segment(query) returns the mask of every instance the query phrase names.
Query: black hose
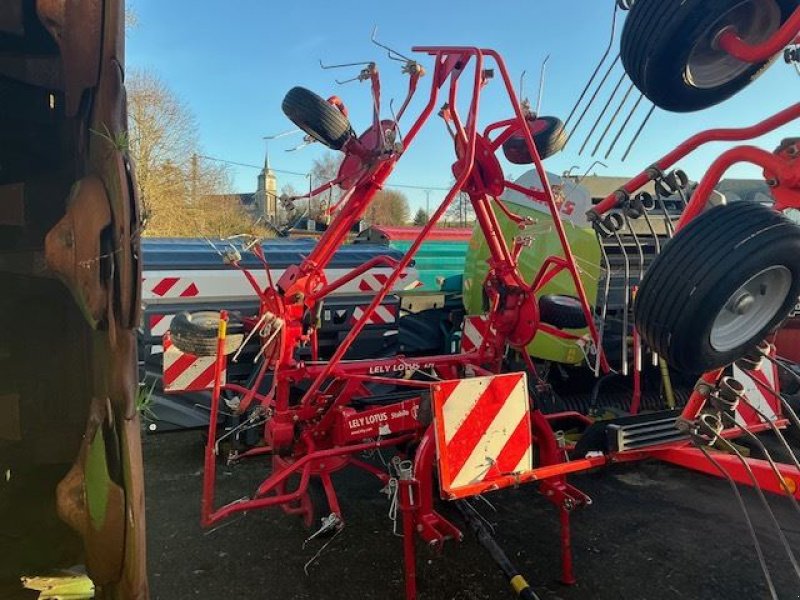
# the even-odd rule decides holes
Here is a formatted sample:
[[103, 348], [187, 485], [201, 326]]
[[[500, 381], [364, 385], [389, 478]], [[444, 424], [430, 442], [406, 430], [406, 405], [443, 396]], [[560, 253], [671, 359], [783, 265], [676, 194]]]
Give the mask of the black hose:
[[479, 542], [488, 552], [491, 557], [499, 567], [508, 580], [517, 597], [526, 600], [540, 600], [524, 578], [519, 572], [496, 541], [473, 507], [465, 499], [454, 502], [467, 523], [475, 534]]

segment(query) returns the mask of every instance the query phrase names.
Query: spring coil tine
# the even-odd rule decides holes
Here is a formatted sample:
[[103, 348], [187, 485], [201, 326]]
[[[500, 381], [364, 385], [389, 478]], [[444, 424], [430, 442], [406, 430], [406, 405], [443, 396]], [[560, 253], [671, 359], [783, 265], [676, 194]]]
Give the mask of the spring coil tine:
[[578, 120], [568, 135], [565, 146], [569, 144], [575, 132], [578, 128], [594, 103], [601, 90], [610, 76], [614, 68], [620, 60], [621, 56], [617, 54], [616, 58], [609, 67], [594, 93], [589, 102], [583, 110]]
[[628, 313], [629, 309], [630, 283], [630, 261], [629, 256], [619, 233], [619, 228], [614, 228], [613, 234], [622, 253], [624, 260], [623, 306], [622, 326], [621, 372], [623, 376], [628, 376], [628, 358], [627, 354], [628, 340], [629, 317]]
[[658, 194], [655, 195], [655, 200], [665, 218], [665, 224], [667, 232], [667, 236], [671, 239], [674, 235], [675, 231], [672, 220], [663, 198]]
[[[800, 461], [783, 434], [771, 418], [770, 418], [756, 406], [744, 397], [742, 400], [762, 419], [768, 424], [773, 432], [778, 438], [800, 474]], [[775, 390], [771, 386], [761, 383], [762, 387], [766, 389], [781, 402], [783, 407], [790, 416], [790, 419], [796, 427], [800, 427], [800, 422], [795, 412], [783, 396]], [[772, 358], [767, 355], [764, 355], [769, 359]]]
[[579, 155], [582, 155], [588, 144], [605, 116], [627, 76], [624, 70], [605, 105], [597, 118], [584, 142], [579, 151]]
[[[601, 321], [598, 336], [598, 358], [603, 348], [603, 342], [607, 317], [608, 301], [610, 293], [611, 267], [607, 252], [605, 248], [603, 236], [598, 229], [596, 232], [605, 270], [605, 280], [603, 296], [603, 302], [600, 319]], [[600, 360], [598, 359], [595, 366], [595, 376], [598, 377], [600, 373]]]
[[[638, 235], [632, 225], [630, 216], [627, 210], [623, 210], [623, 213], [627, 228], [631, 234], [639, 256], [639, 271], [637, 281], [637, 288], [640, 284], [644, 276], [644, 251]], [[638, 343], [638, 348], [634, 347], [634, 351], [636, 354], [634, 361], [634, 369], [640, 371], [642, 363], [642, 345]]]
[[771, 454], [761, 440], [754, 434], [726, 412], [721, 412], [722, 417], [745, 434], [751, 441], [757, 445], [759, 449], [765, 456], [777, 480], [787, 493], [792, 505], [796, 512], [800, 513], [800, 505], [792, 493], [787, 489], [785, 479], [781, 474]]
[[696, 446], [711, 463], [729, 484], [736, 498], [744, 517], [759, 563], [770, 593], [772, 600], [778, 600], [778, 596], [759, 541], [753, 524], [746, 506], [736, 483], [731, 476], [713, 456], [708, 451], [703, 445], [695, 442]]
[[778, 533], [778, 536], [791, 563], [798, 579], [800, 582], [800, 567], [784, 533], [761, 488], [758, 484], [758, 480], [744, 457], [736, 447], [723, 437], [717, 438], [728, 450], [734, 453], [743, 466], [764, 508]]
[[612, 16], [611, 32], [608, 44], [602, 56], [593, 73], [572, 109], [565, 122], [565, 128], [568, 126], [580, 105], [601, 69], [603, 64], [606, 60], [610, 53], [615, 39], [618, 11], [620, 7], [617, 3], [614, 9]]
[[623, 163], [627, 159], [646, 126], [651, 118], [655, 111], [656, 107], [657, 106], [653, 105], [647, 114], [645, 118], [635, 134], [632, 139], [621, 160]]

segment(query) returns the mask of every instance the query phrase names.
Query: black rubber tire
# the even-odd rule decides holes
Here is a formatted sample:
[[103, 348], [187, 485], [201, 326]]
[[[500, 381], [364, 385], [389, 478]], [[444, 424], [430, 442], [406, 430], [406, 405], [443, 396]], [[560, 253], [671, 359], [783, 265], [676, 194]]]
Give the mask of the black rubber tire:
[[[545, 121], [546, 127], [533, 135], [534, 143], [541, 159], [543, 160], [560, 152], [566, 146], [567, 134], [563, 122], [557, 117], [538, 117], [537, 121]], [[521, 165], [531, 164], [533, 160], [528, 149], [524, 135], [517, 133], [503, 143], [502, 147], [505, 158], [511, 163]]]
[[315, 139], [333, 150], [340, 150], [344, 145], [354, 134], [350, 123], [346, 116], [338, 109], [313, 92], [301, 87], [294, 87], [286, 95], [282, 104], [282, 109], [286, 116], [297, 126]]
[[[800, 228], [782, 215], [764, 206], [747, 201], [712, 208], [692, 221], [677, 233], [651, 265], [641, 283], [634, 305], [635, 324], [646, 343], [674, 368], [685, 373], [696, 374], [725, 366], [742, 357], [766, 337], [790, 312], [800, 292]], [[789, 290], [780, 308], [758, 332], [736, 347], [721, 352], [712, 346], [710, 336], [715, 319], [728, 300], [744, 283], [767, 268], [780, 265], [787, 268], [791, 275]]]
[[546, 295], [539, 298], [538, 304], [540, 313], [540, 322], [548, 324], [559, 329], [581, 329], [587, 327], [587, 325], [582, 305], [579, 299], [571, 296], [561, 295]]
[[[176, 315], [170, 325], [170, 335], [173, 345], [183, 352], [197, 356], [216, 356], [219, 321], [219, 313], [215, 311], [200, 311], [192, 313], [183, 312]], [[241, 343], [241, 335], [230, 335], [226, 339], [225, 351], [226, 355], [236, 351]], [[228, 334], [232, 334], [241, 329], [241, 324], [235, 323], [229, 321]]]
[[[708, 108], [731, 97], [755, 80], [777, 57], [753, 65], [731, 80], [716, 87], [698, 88], [690, 82], [686, 72], [691, 53], [697, 42], [730, 10], [740, 4], [743, 0], [636, 0], [626, 20], [621, 39], [621, 59], [626, 72], [639, 90], [658, 107], [672, 112], [689, 112]], [[785, 22], [799, 4], [798, 0], [764, 0], [775, 2], [781, 13], [781, 23]]]

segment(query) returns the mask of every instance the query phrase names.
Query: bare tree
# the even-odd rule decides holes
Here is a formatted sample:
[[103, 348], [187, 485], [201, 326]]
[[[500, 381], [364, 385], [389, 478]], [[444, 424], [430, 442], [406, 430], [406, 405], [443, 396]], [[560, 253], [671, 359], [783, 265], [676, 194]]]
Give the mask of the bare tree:
[[474, 211], [470, 200], [468, 194], [464, 192], [460, 192], [456, 196], [451, 204], [448, 208], [445, 214], [445, 221], [447, 225], [451, 223], [457, 227], [466, 227], [473, 223], [475, 218]]
[[[330, 152], [328, 152], [321, 157], [313, 161], [311, 172], [311, 186], [315, 189], [325, 183], [336, 179], [341, 162], [341, 156]], [[341, 196], [341, 189], [337, 186], [333, 186], [309, 200], [309, 214], [312, 218], [319, 219], [323, 213], [336, 203]]]
[[[169, 87], [163, 80], [151, 71], [141, 70], [131, 72], [127, 79], [129, 122], [128, 149], [136, 167], [138, 189], [148, 222], [146, 233], [150, 235], [215, 235], [220, 228], [218, 222], [229, 222], [238, 218], [240, 230], [250, 229], [253, 220], [240, 205], [233, 206], [221, 196], [230, 186], [229, 172], [225, 166], [203, 159], [199, 155], [198, 128], [195, 117], [188, 106]], [[219, 202], [206, 201], [219, 196]]]

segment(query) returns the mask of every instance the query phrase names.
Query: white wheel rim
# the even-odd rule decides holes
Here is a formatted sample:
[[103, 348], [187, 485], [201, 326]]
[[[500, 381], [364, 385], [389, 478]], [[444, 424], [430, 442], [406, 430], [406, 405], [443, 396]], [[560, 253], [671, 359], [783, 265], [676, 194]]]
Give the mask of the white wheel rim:
[[686, 82], [698, 89], [711, 89], [720, 87], [732, 81], [750, 69], [753, 65], [736, 59], [717, 46], [717, 41], [722, 32], [731, 27], [739, 37], [749, 44], [756, 45], [765, 42], [781, 27], [781, 9], [774, 0], [743, 0], [718, 19], [701, 37], [693, 47], [689, 57], [685, 72]]
[[786, 266], [774, 266], [760, 272], [751, 278], [731, 295], [715, 318], [710, 335], [710, 343], [713, 349], [719, 352], [725, 352], [741, 346], [754, 338], [775, 316], [784, 304], [792, 284], [792, 273]]

